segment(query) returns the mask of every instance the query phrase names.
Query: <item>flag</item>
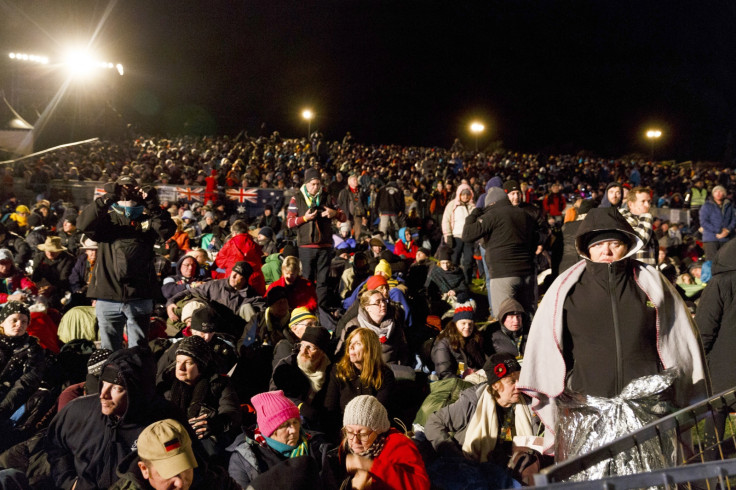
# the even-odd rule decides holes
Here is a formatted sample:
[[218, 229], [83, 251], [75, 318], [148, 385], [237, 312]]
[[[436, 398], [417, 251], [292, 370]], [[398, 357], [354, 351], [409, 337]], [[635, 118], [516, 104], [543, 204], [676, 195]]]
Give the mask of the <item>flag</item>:
[[179, 199], [184, 200], [188, 202], [196, 201], [201, 202], [203, 199], [204, 187], [176, 187], [177, 194]]
[[93, 199], [100, 197], [106, 193], [104, 189], [105, 188], [95, 187], [94, 190], [94, 195]]
[[226, 189], [226, 196], [231, 200], [236, 200], [241, 203], [246, 201], [254, 204], [258, 203], [258, 188], [241, 189]]

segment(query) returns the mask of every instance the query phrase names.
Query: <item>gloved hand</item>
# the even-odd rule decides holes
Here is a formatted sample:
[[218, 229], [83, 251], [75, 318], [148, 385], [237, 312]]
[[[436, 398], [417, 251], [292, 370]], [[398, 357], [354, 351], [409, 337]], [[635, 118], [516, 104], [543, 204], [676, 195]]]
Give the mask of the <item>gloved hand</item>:
[[451, 235], [447, 237], [446, 236], [445, 241], [446, 245], [450, 248], [454, 248], [454, 237]]
[[105, 206], [108, 206], [118, 201], [119, 199], [119, 187], [116, 183], [112, 182], [108, 182], [103, 185], [104, 194], [98, 198], [98, 202]]
[[483, 214], [483, 208], [477, 207], [473, 209], [473, 210], [470, 214], [470, 216], [472, 216], [477, 219], [479, 217]]
[[151, 186], [145, 186], [140, 189], [141, 195], [143, 198], [143, 203], [147, 209], [152, 210], [160, 207], [159, 202], [157, 191], [155, 187]]

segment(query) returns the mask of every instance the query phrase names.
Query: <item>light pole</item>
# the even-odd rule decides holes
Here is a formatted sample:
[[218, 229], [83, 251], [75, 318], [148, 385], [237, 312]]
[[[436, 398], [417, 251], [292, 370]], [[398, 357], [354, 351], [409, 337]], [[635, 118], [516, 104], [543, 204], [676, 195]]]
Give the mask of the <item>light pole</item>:
[[469, 128], [472, 133], [474, 134], [475, 140], [475, 151], [477, 154], [478, 150], [478, 140], [480, 133], [482, 133], [485, 129], [485, 125], [480, 122], [476, 121], [471, 123]]
[[650, 158], [653, 162], [654, 158], [654, 149], [655, 143], [662, 135], [661, 130], [655, 129], [651, 129], [646, 131], [646, 136], [650, 141], [650, 147], [651, 151]]
[[311, 121], [314, 117], [314, 112], [310, 109], [304, 109], [302, 112], [302, 118], [306, 120], [308, 123], [308, 128], [307, 139], [309, 140], [311, 133]]

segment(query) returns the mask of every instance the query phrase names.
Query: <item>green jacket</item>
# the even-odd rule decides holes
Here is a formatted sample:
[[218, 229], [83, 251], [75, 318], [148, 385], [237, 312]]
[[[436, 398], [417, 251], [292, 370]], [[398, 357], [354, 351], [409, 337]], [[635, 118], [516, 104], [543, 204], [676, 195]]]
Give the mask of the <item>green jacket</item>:
[[273, 253], [268, 256], [265, 261], [264, 265], [262, 267], [262, 271], [264, 275], [265, 281], [267, 285], [277, 280], [281, 277], [281, 267], [282, 261], [278, 253]]

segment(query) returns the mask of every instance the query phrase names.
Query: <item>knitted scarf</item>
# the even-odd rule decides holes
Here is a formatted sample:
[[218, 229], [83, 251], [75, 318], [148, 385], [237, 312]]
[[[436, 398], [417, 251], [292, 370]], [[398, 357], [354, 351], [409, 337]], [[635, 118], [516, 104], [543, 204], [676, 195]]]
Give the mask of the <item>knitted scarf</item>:
[[177, 379], [173, 382], [171, 390], [171, 402], [187, 414], [187, 418], [191, 419], [199, 416], [201, 408], [209, 391], [209, 380], [205, 376], [201, 376], [194, 385], [189, 385]]
[[257, 428], [256, 431], [256, 441], [260, 443], [260, 437], [262, 437], [266, 444], [278, 453], [287, 458], [292, 458], [307, 455], [309, 455], [309, 449], [308, 442], [310, 437], [302, 429], [300, 434], [299, 443], [295, 446], [291, 446], [280, 442], [266, 436], [263, 436]]
[[[495, 400], [490, 392], [486, 387], [481, 394], [475, 411], [468, 424], [462, 449], [467, 458], [483, 463], [489, 461], [489, 457], [495, 448], [499, 434], [499, 426]], [[530, 412], [525, 403], [518, 403], [514, 405], [515, 419], [515, 435], [534, 435]]]
[[377, 458], [383, 449], [386, 443], [389, 432], [388, 431], [378, 435], [371, 446], [363, 452], [359, 453], [354, 453], [348, 444], [349, 451], [358, 456], [373, 459]]
[[377, 334], [382, 344], [386, 341], [380, 339], [390, 339], [394, 324], [393, 319], [389, 317], [388, 312], [379, 325], [375, 324], [373, 321], [363, 308], [360, 308], [358, 314], [358, 322], [361, 327], [369, 328]]
[[315, 196], [311, 196], [307, 191], [306, 183], [299, 189], [305, 199], [306, 203], [308, 207], [312, 207], [314, 202], [314, 206], [319, 206], [321, 201], [322, 193], [320, 190]]
[[315, 369], [311, 369], [302, 359], [300, 355], [297, 355], [297, 363], [299, 368], [307, 377], [310, 383], [311, 390], [307, 400], [309, 403], [322, 388], [326, 379], [326, 368], [330, 365], [330, 361], [327, 355], [323, 355], [321, 360], [318, 365], [312, 367]]

